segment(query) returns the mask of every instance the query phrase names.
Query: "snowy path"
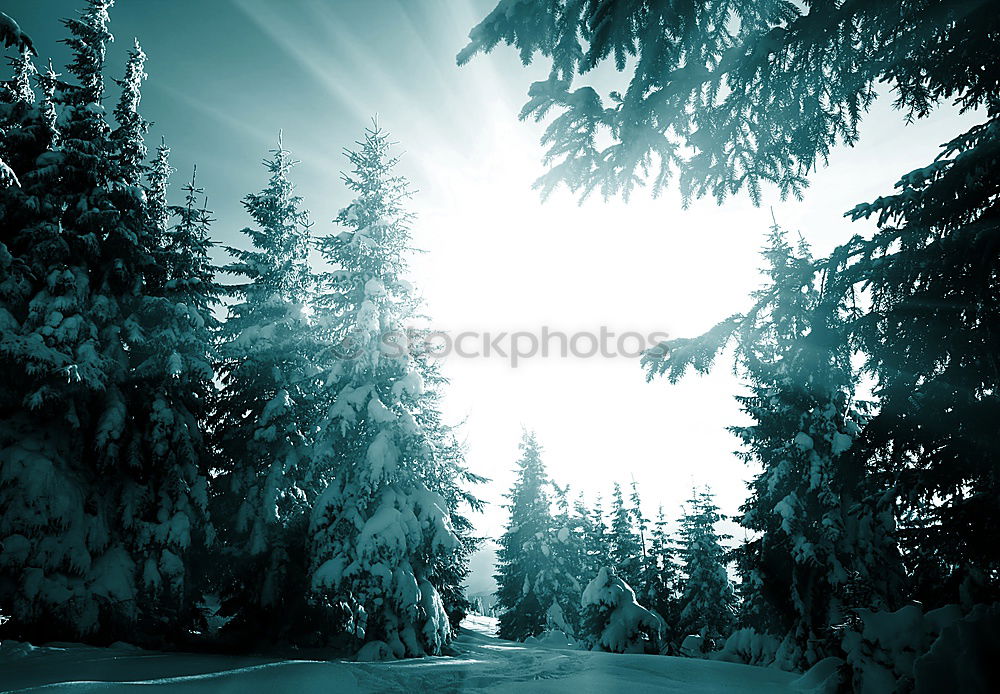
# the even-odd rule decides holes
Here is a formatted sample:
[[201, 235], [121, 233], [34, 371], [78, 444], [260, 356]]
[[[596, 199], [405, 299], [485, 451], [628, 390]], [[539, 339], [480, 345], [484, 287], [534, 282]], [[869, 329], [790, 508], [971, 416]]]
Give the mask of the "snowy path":
[[493, 620], [472, 617], [455, 643], [456, 656], [383, 663], [362, 663], [273, 659], [189, 654], [165, 654], [126, 648], [93, 648], [84, 646], [33, 648], [8, 643], [0, 647], [0, 692], [175, 692], [189, 694], [212, 692], [239, 694], [312, 694], [348, 694], [354, 692], [441, 692], [545, 692], [555, 694], [661, 693], [710, 694], [725, 692], [792, 692], [793, 675], [769, 669], [698, 660], [653, 656], [604, 654], [527, 645], [499, 640], [492, 635]]

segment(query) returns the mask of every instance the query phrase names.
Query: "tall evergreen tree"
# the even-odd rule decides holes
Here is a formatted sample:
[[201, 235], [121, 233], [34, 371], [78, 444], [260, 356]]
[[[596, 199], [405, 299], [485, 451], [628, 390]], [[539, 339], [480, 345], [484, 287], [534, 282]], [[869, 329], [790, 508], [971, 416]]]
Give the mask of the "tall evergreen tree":
[[693, 493], [681, 521], [681, 544], [680, 555], [684, 563], [684, 576], [681, 590], [679, 619], [682, 633], [697, 634], [703, 637], [707, 646], [730, 633], [734, 624], [735, 610], [735, 593], [726, 571], [726, 551], [721, 542], [727, 538], [716, 530], [717, 524], [722, 518], [709, 490]]
[[591, 511], [588, 507], [583, 492], [579, 492], [574, 499], [569, 514], [570, 518], [579, 535], [577, 542], [579, 546], [579, 575], [581, 579], [592, 574], [596, 575], [596, 570], [592, 572], [593, 563], [590, 553], [591, 537], [594, 531], [592, 524]]
[[[47, 136], [47, 128], [32, 85], [38, 75], [29, 52], [25, 51], [10, 60], [13, 76], [0, 89], [0, 201], [6, 230], [0, 241], [0, 255], [3, 259], [0, 280], [0, 297], [4, 312], [4, 349], [9, 348], [7, 340], [16, 333], [28, 309], [27, 303], [31, 296], [32, 272], [27, 263], [33, 252], [32, 236], [28, 233], [39, 220], [38, 212], [29, 203], [28, 181], [23, 185], [19, 178], [29, 173], [40, 155], [52, 144]], [[15, 392], [10, 397], [19, 398]]]
[[675, 649], [684, 635], [680, 630], [680, 607], [679, 603], [680, 569], [677, 563], [677, 549], [668, 528], [662, 505], [649, 534], [648, 551], [636, 591], [638, 601], [663, 618], [664, 622], [663, 635], [664, 645], [670, 652]]
[[[42, 104], [37, 103], [30, 84], [34, 71], [29, 54], [14, 60], [14, 76], [2, 92], [2, 155], [6, 167], [1, 194], [3, 234], [0, 238], [0, 348], [6, 365], [0, 371], [0, 509], [0, 591], [5, 597], [4, 611], [13, 621], [10, 628], [19, 636], [77, 635], [81, 615], [90, 619], [89, 628], [95, 628], [97, 606], [67, 589], [71, 579], [88, 576], [93, 554], [100, 552], [102, 542], [90, 542], [72, 525], [98, 522], [85, 508], [86, 483], [76, 474], [84, 467], [81, 458], [71, 458], [84, 438], [70, 419], [77, 403], [86, 401], [65, 379], [47, 377], [73, 362], [72, 331], [58, 330], [63, 313], [72, 314], [75, 303], [71, 295], [66, 302], [57, 288], [54, 297], [46, 280], [58, 278], [68, 256], [67, 239], [58, 225], [58, 200], [53, 189], [62, 155], [56, 151], [48, 115], [54, 90], [54, 80], [43, 84]], [[60, 597], [37, 591], [42, 585], [62, 588], [69, 597], [60, 610]], [[67, 549], [62, 554], [44, 551], [45, 546]], [[96, 379], [89, 382], [95, 390], [100, 387]], [[95, 376], [94, 370], [84, 370], [84, 375]]]
[[767, 282], [754, 296], [756, 303], [750, 314], [729, 318], [701, 338], [668, 342], [645, 362], [652, 373], [663, 373], [675, 381], [689, 366], [701, 371], [709, 368], [715, 355], [731, 340], [736, 342], [737, 371], [750, 382], [751, 394], [738, 399], [754, 424], [732, 429], [744, 441], [744, 459], [764, 469], [754, 480], [740, 521], [753, 537], [739, 552], [745, 602], [742, 612], [746, 624], [784, 640], [778, 662], [787, 667], [805, 667], [838, 650], [836, 626], [843, 624], [851, 607], [884, 607], [899, 599], [901, 574], [888, 504], [888, 485], [868, 469], [865, 457], [856, 454], [854, 443], [864, 419], [853, 399], [855, 378], [844, 323], [848, 311], [835, 294], [816, 281], [812, 257], [803, 243], [796, 249], [789, 245], [783, 231], [775, 225], [764, 253]]
[[210, 452], [205, 433], [216, 390], [214, 383], [215, 338], [219, 325], [213, 314], [220, 292], [210, 258], [210, 212], [201, 205], [203, 193], [194, 176], [184, 188], [185, 203], [160, 209], [169, 168], [167, 148], [161, 145], [149, 174], [149, 218], [154, 225], [164, 224], [166, 211], [177, 221], [169, 228], [157, 228], [154, 236], [164, 244], [155, 251], [163, 267], [149, 282], [138, 317], [142, 336], [131, 348], [133, 389], [131, 395], [137, 402], [137, 473], [132, 484], [125, 489], [121, 502], [132, 536], [130, 551], [142, 569], [139, 583], [147, 633], [142, 640], [168, 639], [175, 644], [197, 626], [196, 607], [206, 550], [215, 543], [215, 530], [208, 517]]
[[[177, 209], [170, 206], [168, 200], [169, 183], [174, 170], [169, 161], [170, 151], [166, 145], [165, 138], [161, 138], [161, 143], [156, 149], [154, 158], [145, 168], [145, 189], [148, 224], [152, 235], [150, 242], [152, 263], [145, 277], [146, 295], [163, 296], [169, 268], [171, 263], [167, 249], [169, 229], [172, 217], [177, 214]], [[192, 219], [198, 215], [192, 215]]]
[[[869, 239], [856, 237], [836, 250], [821, 266], [828, 279], [829, 291], [850, 302], [871, 298], [865, 312], [848, 325], [852, 344], [866, 355], [865, 372], [874, 380], [879, 406], [856, 443], [856, 455], [866, 455], [892, 485], [886, 496], [896, 500], [904, 558], [911, 581], [913, 598], [930, 607], [960, 602], [966, 606], [1000, 600], [1000, 550], [994, 530], [1000, 522], [1000, 477], [997, 473], [996, 421], [1000, 421], [1000, 306], [992, 299], [1000, 290], [997, 183], [1000, 178], [1000, 81], [980, 85], [979, 51], [997, 51], [996, 32], [968, 44], [956, 44], [954, 37], [928, 53], [926, 70], [937, 80], [939, 69], [961, 76], [952, 87], [965, 110], [982, 104], [986, 121], [947, 142], [934, 162], [900, 177], [895, 193], [856, 207], [847, 214], [853, 219], [875, 217], [880, 229]], [[904, 95], [926, 111], [944, 95], [922, 84]], [[966, 21], [977, 31], [984, 29], [975, 22], [998, 22], [972, 11]]]
[[220, 331], [218, 368], [221, 388], [212, 424], [220, 457], [218, 516], [231, 519], [226, 538], [231, 553], [232, 571], [225, 594], [224, 612], [236, 618], [227, 625], [231, 634], [252, 638], [277, 638], [292, 624], [306, 593], [305, 539], [311, 488], [315, 492], [309, 448], [316, 376], [305, 309], [313, 279], [307, 263], [310, 223], [289, 177], [294, 162], [280, 141], [264, 164], [270, 178], [261, 193], [246, 195], [242, 205], [257, 226], [243, 229], [254, 249], [228, 249], [235, 259], [225, 270], [245, 278], [245, 282], [225, 288], [234, 301]]
[[455, 514], [462, 499], [461, 479], [468, 477], [449, 429], [441, 424], [436, 389], [442, 382], [427, 354], [407, 344], [407, 323], [414, 318], [418, 300], [405, 276], [410, 237], [409, 183], [394, 170], [398, 162], [387, 135], [376, 124], [347, 156], [353, 169], [343, 177], [355, 199], [336, 218], [345, 231], [321, 240], [319, 248], [333, 270], [322, 278], [315, 319], [323, 344], [319, 360], [323, 386], [313, 463], [327, 486], [313, 506], [309, 532], [312, 599], [348, 630], [355, 644], [381, 642], [397, 657], [439, 654], [453, 634], [441, 591], [455, 604], [461, 570], [448, 569], [449, 562], [463, 566], [469, 551], [467, 523], [462, 522], [465, 542], [455, 533]]
[[547, 623], [548, 628], [561, 630], [571, 636], [576, 635], [580, 625], [580, 595], [585, 586], [589, 572], [586, 540], [589, 520], [584, 509], [574, 510], [569, 501], [569, 488], [554, 485], [554, 510], [549, 549], [554, 573], [555, 603], [549, 607]]
[[141, 97], [141, 85], [147, 76], [144, 70], [146, 56], [136, 39], [129, 53], [124, 76], [119, 80], [115, 80], [121, 90], [120, 98], [113, 113], [117, 126], [111, 133], [110, 138], [114, 151], [121, 182], [128, 186], [138, 186], [142, 177], [147, 150], [144, 137], [148, 130], [148, 124], [139, 112]]
[[602, 568], [609, 565], [611, 560], [610, 555], [608, 537], [608, 529], [603, 508], [603, 500], [599, 495], [590, 509], [586, 510], [582, 498], [576, 504], [581, 517], [587, 517], [585, 543], [588, 560], [587, 571], [584, 576], [595, 575]]
[[633, 479], [630, 485], [630, 512], [633, 518], [634, 530], [638, 538], [640, 550], [640, 556], [644, 558], [648, 555], [648, 536], [650, 519], [646, 518], [643, 513], [641, 506], [641, 498], [638, 489], [638, 483]]
[[636, 516], [632, 508], [626, 506], [620, 483], [615, 483], [613, 487], [610, 531], [607, 538], [610, 558], [618, 576], [630, 586], [639, 585], [643, 559], [642, 545], [635, 523]]
[[31, 138], [28, 131], [30, 119], [38, 119], [38, 112], [35, 107], [36, 97], [31, 82], [37, 73], [30, 51], [24, 50], [21, 54], [11, 59], [12, 77], [0, 89], [0, 151], [0, 186], [7, 188], [20, 188], [20, 182], [16, 173], [16, 169], [24, 170], [23, 149], [26, 142], [24, 138]]
[[853, 401], [855, 376], [850, 365], [851, 353], [843, 332], [843, 310], [813, 282], [812, 259], [804, 244], [797, 251], [789, 247], [781, 230], [774, 226], [766, 252], [768, 286], [756, 295], [761, 323], [746, 343], [745, 364], [752, 383], [752, 394], [739, 400], [755, 424], [733, 429], [746, 445], [745, 460], [763, 463], [763, 472], [754, 479], [741, 523], [759, 537], [744, 546], [742, 564], [746, 581], [754, 588], [746, 611], [751, 623], [777, 625], [777, 636], [785, 638], [777, 659], [786, 666], [807, 667], [838, 650], [836, 629], [848, 616], [848, 607], [885, 607], [899, 596], [895, 543], [887, 509], [866, 503], [885, 494], [876, 487], [866, 494], [867, 474], [863, 462], [850, 452], [865, 418]]
[[550, 580], [550, 561], [545, 549], [549, 544], [552, 522], [550, 500], [550, 482], [541, 457], [541, 449], [533, 433], [525, 432], [520, 446], [521, 456], [518, 461], [517, 478], [507, 497], [510, 516], [506, 531], [500, 539], [497, 560], [497, 603], [501, 611], [498, 632], [502, 639], [521, 640], [539, 634], [546, 626], [547, 612], [553, 601], [554, 591]]

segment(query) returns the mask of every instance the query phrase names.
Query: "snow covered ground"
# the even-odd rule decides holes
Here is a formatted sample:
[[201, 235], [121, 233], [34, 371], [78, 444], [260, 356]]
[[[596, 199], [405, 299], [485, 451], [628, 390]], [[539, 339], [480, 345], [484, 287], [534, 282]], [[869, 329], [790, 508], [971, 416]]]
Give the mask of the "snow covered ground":
[[658, 656], [595, 653], [502, 641], [494, 637], [495, 619], [470, 616], [454, 646], [454, 656], [380, 663], [297, 660], [149, 652], [127, 647], [97, 648], [78, 645], [36, 648], [10, 642], [0, 645], [0, 692], [156, 692], [257, 694], [308, 693], [347, 694], [358, 692], [511, 692], [541, 692], [555, 694], [661, 693], [710, 694], [726, 692], [794, 692], [795, 675], [774, 670], [719, 662]]

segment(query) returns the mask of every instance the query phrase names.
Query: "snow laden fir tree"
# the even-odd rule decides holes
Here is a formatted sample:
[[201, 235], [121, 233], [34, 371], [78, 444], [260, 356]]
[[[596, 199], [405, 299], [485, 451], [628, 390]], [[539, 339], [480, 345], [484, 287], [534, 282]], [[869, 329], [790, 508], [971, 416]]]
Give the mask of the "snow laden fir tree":
[[709, 371], [716, 355], [730, 343], [735, 343], [736, 368], [750, 386], [750, 394], [737, 398], [753, 424], [730, 429], [744, 441], [744, 459], [763, 467], [753, 481], [739, 522], [755, 535], [737, 551], [742, 583], [741, 625], [780, 643], [772, 657], [782, 668], [805, 668], [838, 651], [838, 630], [855, 608], [867, 606], [893, 607], [904, 579], [886, 493], [878, 490], [879, 483], [853, 445], [866, 418], [853, 393], [857, 376], [851, 368], [851, 350], [844, 321], [850, 307], [830, 289], [830, 281], [817, 282], [813, 260], [804, 244], [792, 248], [784, 232], [775, 224], [763, 253], [767, 283], [754, 294], [755, 304], [750, 313], [730, 317], [699, 338], [674, 340], [651, 352], [644, 360], [650, 375], [664, 374], [674, 383], [689, 369]]
[[[497, 600], [500, 608], [499, 635], [503, 638], [522, 641], [547, 629], [562, 631], [572, 637], [579, 633], [581, 607], [580, 598], [586, 579], [584, 572], [589, 573], [596, 559], [587, 556], [588, 519], [583, 513], [582, 503], [577, 505], [577, 513], [570, 514], [566, 498], [567, 490], [556, 487], [549, 478], [542, 460], [542, 450], [533, 432], [525, 432], [520, 445], [521, 456], [517, 463], [517, 479], [507, 495], [510, 518], [507, 530], [500, 539], [497, 561]], [[550, 498], [554, 493], [558, 502], [558, 513], [553, 517]]]
[[263, 164], [270, 177], [263, 191], [245, 196], [243, 204], [256, 226], [243, 229], [254, 249], [228, 249], [236, 261], [225, 269], [247, 280], [226, 289], [235, 300], [221, 329], [219, 375], [222, 385], [215, 417], [216, 444], [221, 454], [219, 513], [232, 520], [226, 539], [232, 558], [232, 574], [221, 579], [225, 612], [236, 618], [229, 630], [245, 632], [250, 637], [263, 622], [280, 632], [296, 622], [288, 612], [301, 612], [296, 596], [304, 594], [303, 541], [309, 501], [307, 490], [311, 472], [308, 450], [315, 371], [307, 345], [309, 327], [304, 309], [310, 297], [312, 277], [308, 264], [309, 222], [289, 177], [294, 161], [280, 143]]
[[184, 205], [166, 205], [166, 181], [170, 174], [167, 148], [161, 144], [148, 174], [149, 217], [153, 224], [155, 269], [146, 273], [146, 289], [136, 319], [141, 337], [130, 349], [136, 415], [134, 425], [143, 464], [141, 477], [131, 482], [123, 499], [123, 510], [140, 531], [130, 551], [141, 566], [141, 602], [156, 606], [157, 619], [142, 625], [149, 633], [143, 640], [156, 639], [164, 621], [173, 624], [168, 640], [185, 640], [187, 630], [201, 627], [196, 604], [203, 586], [193, 563], [201, 563], [216, 541], [216, 532], [209, 516], [209, 470], [212, 460], [203, 427], [215, 400], [215, 338], [219, 323], [213, 313], [220, 291], [209, 256], [211, 218], [194, 174], [184, 188]]
[[441, 653], [453, 633], [442, 596], [444, 567], [463, 551], [445, 496], [456, 481], [453, 442], [447, 429], [440, 428], [433, 383], [440, 381], [427, 354], [407, 342], [407, 328], [418, 306], [412, 287], [405, 279], [410, 217], [403, 206], [410, 194], [406, 179], [397, 174], [387, 135], [377, 125], [367, 131], [358, 149], [347, 153], [352, 170], [343, 177], [355, 198], [337, 217], [344, 231], [319, 241], [319, 250], [334, 270], [321, 277], [313, 321], [322, 343], [319, 359], [322, 407], [312, 456], [326, 484], [313, 509], [309, 525], [310, 588], [312, 599], [360, 642], [368, 642], [363, 657], [399, 657]]
[[736, 596], [726, 570], [726, 551], [721, 540], [728, 539], [715, 529], [722, 517], [710, 491], [704, 490], [693, 495], [681, 520], [681, 547], [679, 553], [684, 562], [684, 579], [681, 585], [679, 623], [683, 634], [696, 634], [702, 638], [705, 649], [730, 634], [735, 616]]
[[804, 242], [792, 249], [781, 229], [774, 225], [764, 255], [769, 283], [754, 295], [759, 304], [737, 329], [739, 366], [751, 382], [751, 395], [738, 398], [754, 424], [732, 429], [745, 443], [744, 459], [761, 463], [764, 469], [753, 481], [740, 523], [758, 537], [741, 548], [741, 565], [748, 597], [743, 606], [745, 623], [782, 640], [775, 661], [787, 668], [806, 668], [839, 651], [840, 631], [857, 607], [895, 607], [905, 581], [898, 550], [894, 546], [890, 496], [879, 491], [853, 446], [866, 420], [866, 403], [856, 401], [854, 390], [858, 379], [851, 366], [852, 349], [844, 330], [848, 307], [814, 277], [813, 258]]
[[615, 567], [617, 575], [630, 586], [636, 586], [640, 584], [642, 568], [646, 560], [645, 539], [644, 535], [647, 521], [642, 515], [639, 505], [637, 487], [633, 485], [632, 504], [626, 507], [620, 483], [614, 483], [612, 494], [611, 522], [608, 537], [610, 565]]

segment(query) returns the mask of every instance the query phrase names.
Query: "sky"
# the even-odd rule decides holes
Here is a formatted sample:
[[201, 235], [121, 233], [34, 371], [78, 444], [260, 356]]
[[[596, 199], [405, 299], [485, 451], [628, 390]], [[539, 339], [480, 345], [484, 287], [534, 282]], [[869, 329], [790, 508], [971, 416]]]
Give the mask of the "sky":
[[[758, 254], [773, 217], [786, 229], [801, 234], [820, 255], [857, 234], [869, 234], [873, 224], [842, 218], [854, 205], [891, 192], [901, 174], [931, 162], [941, 144], [975, 121], [948, 108], [909, 126], [883, 96], [863, 123], [859, 145], [835, 149], [827, 166], [815, 171], [803, 201], [784, 200], [768, 189], [759, 208], [742, 195], [718, 205], [708, 198], [683, 209], [675, 189], [655, 199], [640, 189], [629, 202], [595, 197], [582, 203], [563, 189], [543, 203], [530, 185], [541, 172], [540, 125], [516, 119], [530, 83], [545, 76], [544, 65], [523, 67], [512, 49], [501, 47], [459, 69], [454, 60], [470, 29], [494, 6], [490, 0], [120, 0], [112, 11], [109, 74], [119, 76], [134, 36], [149, 56], [141, 112], [154, 123], [149, 144], [164, 136], [172, 151], [176, 201], [194, 163], [215, 215], [214, 234], [221, 245], [245, 246], [240, 230], [250, 222], [238, 201], [267, 182], [261, 162], [282, 131], [284, 144], [300, 162], [292, 176], [320, 235], [337, 231], [331, 220], [350, 199], [340, 180], [344, 154], [375, 116], [399, 144], [400, 171], [413, 182], [413, 245], [423, 251], [412, 260], [410, 275], [436, 328], [448, 331], [599, 331], [665, 332], [674, 337], [694, 336], [748, 305], [750, 293], [760, 285]], [[636, 358], [532, 358], [515, 367], [502, 358], [460, 358], [453, 355], [444, 361], [446, 416], [462, 425], [470, 468], [492, 480], [477, 491], [492, 505], [476, 521], [481, 534], [496, 537], [505, 523], [502, 494], [510, 487], [523, 428], [537, 432], [551, 478], [589, 496], [608, 495], [613, 482], [637, 483], [649, 515], [662, 503], [668, 518], [676, 518], [693, 485], [711, 485], [724, 512], [736, 514], [753, 470], [733, 455], [738, 443], [724, 428], [745, 421], [732, 397], [743, 390], [724, 358], [709, 376], [647, 383]], [[67, 62], [60, 17], [73, 16], [80, 0], [5, 0], [3, 7], [33, 39], [42, 59], [52, 57], [57, 70]], [[489, 569], [478, 559], [476, 584], [485, 588]]]

